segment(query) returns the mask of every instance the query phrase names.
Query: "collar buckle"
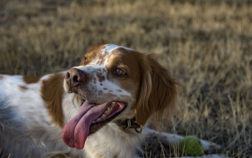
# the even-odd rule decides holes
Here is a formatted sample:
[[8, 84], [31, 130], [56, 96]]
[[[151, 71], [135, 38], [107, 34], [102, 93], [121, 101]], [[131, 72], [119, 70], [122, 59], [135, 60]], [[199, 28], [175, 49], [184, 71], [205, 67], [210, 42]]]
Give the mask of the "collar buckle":
[[134, 132], [141, 133], [142, 131], [142, 126], [140, 125], [136, 122], [136, 118], [134, 117], [130, 119], [120, 120], [119, 119], [116, 123], [121, 127], [124, 129], [128, 129], [132, 128], [136, 131]]

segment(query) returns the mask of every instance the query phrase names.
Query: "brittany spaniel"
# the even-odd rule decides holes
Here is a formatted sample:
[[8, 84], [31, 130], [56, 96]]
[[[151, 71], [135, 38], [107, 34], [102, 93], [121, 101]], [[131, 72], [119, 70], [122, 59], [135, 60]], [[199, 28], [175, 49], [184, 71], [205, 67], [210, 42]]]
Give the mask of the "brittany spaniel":
[[[147, 120], [153, 115], [161, 116], [165, 111], [171, 112], [174, 108], [174, 102], [176, 98], [176, 83], [167, 70], [154, 60], [151, 55], [144, 54], [129, 48], [112, 44], [107, 44], [94, 47], [89, 50], [82, 59], [80, 65], [72, 68], [67, 71], [46, 75], [41, 77], [0, 75], [0, 148], [2, 156], [8, 156], [16, 158], [38, 157], [51, 157], [55, 156], [98, 158], [120, 158], [147, 157], [144, 154], [144, 144], [150, 141], [151, 138], [162, 138], [162, 143], [175, 144], [179, 142], [182, 138], [181, 136], [164, 133], [159, 133], [145, 127]], [[201, 140], [205, 150], [207, 151], [215, 145], [209, 142]], [[160, 157], [156, 155], [148, 157]]]

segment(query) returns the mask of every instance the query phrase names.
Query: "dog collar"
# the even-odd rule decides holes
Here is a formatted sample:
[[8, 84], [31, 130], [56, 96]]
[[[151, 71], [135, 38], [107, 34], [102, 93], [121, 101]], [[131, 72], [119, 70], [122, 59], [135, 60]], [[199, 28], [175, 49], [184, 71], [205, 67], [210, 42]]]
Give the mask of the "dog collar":
[[118, 120], [117, 119], [116, 124], [124, 129], [131, 129], [131, 128], [135, 130], [137, 133], [141, 133], [142, 131], [142, 126], [139, 124], [137, 122], [135, 117], [134, 117], [130, 119], [124, 119]]

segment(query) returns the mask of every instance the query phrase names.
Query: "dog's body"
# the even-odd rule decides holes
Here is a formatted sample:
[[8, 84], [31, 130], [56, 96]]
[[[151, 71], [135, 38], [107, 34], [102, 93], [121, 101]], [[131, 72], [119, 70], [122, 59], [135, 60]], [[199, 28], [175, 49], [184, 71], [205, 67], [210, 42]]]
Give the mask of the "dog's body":
[[[164, 133], [158, 133], [144, 127], [148, 119], [152, 114], [163, 112], [168, 106], [168, 111], [174, 109], [174, 102], [176, 94], [176, 86], [174, 81], [161, 65], [154, 61], [151, 57], [128, 48], [114, 45], [101, 45], [90, 50], [83, 59], [82, 64], [69, 70], [55, 74], [50, 74], [39, 78], [18, 76], [0, 75], [0, 149], [3, 151], [1, 155], [8, 154], [12, 157], [44, 157], [56, 155], [62, 153], [71, 157], [104, 158], [121, 158], [144, 157], [142, 148], [144, 143], [148, 142], [151, 135], [159, 137], [168, 144], [177, 144], [183, 137]], [[212, 148], [212, 144], [205, 141], [201, 141], [206, 151]], [[113, 68], [116, 64], [117, 68]], [[79, 150], [73, 148], [83, 149]]]
[[24, 81], [23, 76], [15, 76], [1, 75], [0, 85], [1, 89], [0, 94], [0, 123], [1, 127], [0, 132], [0, 148], [7, 153], [14, 157], [44, 157], [44, 154], [52, 152], [65, 150], [67, 149], [60, 137], [60, 129], [57, 125], [53, 123], [48, 111], [47, 106], [44, 100], [42, 99], [40, 91], [41, 91], [41, 82], [45, 79], [49, 77], [48, 75], [43, 77], [35, 83], [31, 83]]

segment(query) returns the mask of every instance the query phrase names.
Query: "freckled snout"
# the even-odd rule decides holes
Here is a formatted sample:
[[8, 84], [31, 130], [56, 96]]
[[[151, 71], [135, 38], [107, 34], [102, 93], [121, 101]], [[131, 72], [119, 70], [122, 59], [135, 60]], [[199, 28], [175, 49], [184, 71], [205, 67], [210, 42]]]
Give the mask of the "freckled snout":
[[86, 72], [83, 71], [76, 68], [72, 68], [66, 73], [65, 78], [65, 79], [67, 83], [70, 87], [70, 88], [74, 88], [84, 84], [87, 82], [87, 77], [88, 77]]

